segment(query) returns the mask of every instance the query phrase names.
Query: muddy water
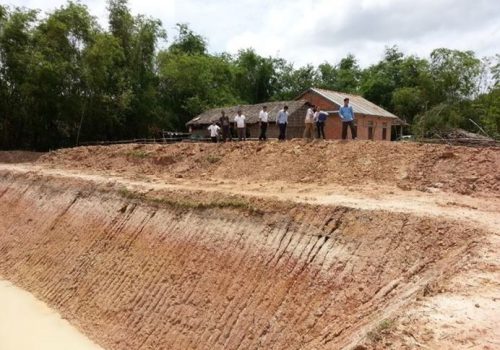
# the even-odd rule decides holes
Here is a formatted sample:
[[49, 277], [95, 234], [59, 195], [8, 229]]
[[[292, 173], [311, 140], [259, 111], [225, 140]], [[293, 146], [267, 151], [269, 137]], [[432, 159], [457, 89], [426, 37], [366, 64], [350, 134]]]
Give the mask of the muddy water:
[[23, 290], [4, 280], [0, 280], [0, 350], [65, 350], [69, 349], [76, 350], [103, 350], [101, 348], [89, 340], [65, 320], [63, 320], [59, 314], [37, 299], [31, 294]]

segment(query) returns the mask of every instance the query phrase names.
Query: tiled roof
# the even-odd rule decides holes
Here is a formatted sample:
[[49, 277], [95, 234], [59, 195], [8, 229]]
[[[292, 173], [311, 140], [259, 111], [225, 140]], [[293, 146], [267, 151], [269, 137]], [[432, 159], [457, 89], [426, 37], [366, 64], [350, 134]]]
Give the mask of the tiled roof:
[[[305, 92], [312, 91], [322, 96], [332, 102], [340, 106], [344, 105], [344, 98], [349, 98], [349, 104], [353, 109], [355, 113], [363, 114], [368, 115], [381, 116], [391, 118], [399, 119], [397, 116], [387, 111], [373, 103], [358, 95], [349, 94], [340, 92], [316, 88], [312, 88]], [[305, 93], [304, 93], [297, 98], [302, 98]]]

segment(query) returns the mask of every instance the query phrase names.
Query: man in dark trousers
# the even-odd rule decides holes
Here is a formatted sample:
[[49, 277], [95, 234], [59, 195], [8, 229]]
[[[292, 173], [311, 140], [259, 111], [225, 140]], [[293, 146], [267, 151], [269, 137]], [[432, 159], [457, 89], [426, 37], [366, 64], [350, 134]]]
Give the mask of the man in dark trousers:
[[316, 113], [316, 119], [317, 137], [318, 139], [322, 138], [325, 139], [325, 135], [324, 130], [326, 121], [328, 116], [327, 112], [318, 109]]
[[351, 106], [349, 106], [349, 98], [345, 98], [344, 101], [344, 106], [341, 107], [339, 111], [339, 115], [342, 120], [342, 139], [346, 140], [347, 136], [347, 128], [349, 127], [351, 131], [352, 139], [356, 139], [357, 137], [356, 128], [354, 124], [355, 119], [353, 110]]
[[225, 111], [221, 111], [221, 116], [219, 120], [220, 124], [222, 128], [222, 138], [225, 143], [228, 138], [229, 138], [230, 141], [232, 141], [232, 137], [230, 131], [230, 122], [229, 117], [225, 115]]
[[259, 121], [261, 132], [259, 138], [260, 141], [266, 141], [267, 139], [267, 134], [266, 136], [268, 124], [268, 117], [267, 106], [263, 106], [262, 109], [259, 114]]
[[288, 121], [288, 106], [285, 105], [283, 109], [279, 111], [279, 112], [276, 118], [276, 123], [279, 128], [279, 138], [277, 138], [281, 141], [285, 141], [286, 137], [286, 129]]

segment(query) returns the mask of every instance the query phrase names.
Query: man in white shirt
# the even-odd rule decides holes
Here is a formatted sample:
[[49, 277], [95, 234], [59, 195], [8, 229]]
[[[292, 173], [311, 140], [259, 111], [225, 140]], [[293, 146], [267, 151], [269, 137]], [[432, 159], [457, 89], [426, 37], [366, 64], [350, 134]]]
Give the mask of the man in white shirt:
[[243, 115], [241, 110], [238, 110], [237, 114], [234, 119], [235, 125], [236, 123], [237, 133], [239, 141], [246, 140], [246, 136], [245, 131], [246, 122], [245, 121], [246, 117]]
[[315, 108], [316, 107], [312, 106], [311, 107], [307, 109], [305, 120], [305, 128], [303, 136], [304, 138], [311, 139], [313, 138], [313, 132], [314, 118]]
[[219, 135], [220, 129], [220, 128], [216, 123], [214, 120], [211, 125], [208, 128], [212, 142], [217, 143]]
[[267, 106], [263, 106], [262, 109], [259, 114], [259, 123], [261, 131], [259, 138], [260, 141], [264, 141], [267, 140], [267, 134], [266, 136], [268, 125], [268, 117]]

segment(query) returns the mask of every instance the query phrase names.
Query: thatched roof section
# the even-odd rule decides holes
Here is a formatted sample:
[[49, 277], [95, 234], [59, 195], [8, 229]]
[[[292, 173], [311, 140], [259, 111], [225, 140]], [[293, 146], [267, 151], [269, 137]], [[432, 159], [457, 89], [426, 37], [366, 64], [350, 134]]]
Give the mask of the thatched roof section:
[[303, 100], [297, 100], [295, 101], [290, 101], [268, 102], [259, 104], [234, 106], [220, 108], [216, 108], [206, 111], [189, 121], [186, 125], [206, 125], [210, 124], [214, 121], [218, 121], [221, 116], [221, 111], [225, 110], [225, 114], [229, 117], [230, 121], [233, 121], [239, 109], [241, 109], [242, 113], [246, 118], [246, 122], [249, 124], [257, 123], [259, 114], [263, 106], [267, 106], [267, 110], [269, 114], [269, 122], [275, 122], [278, 112], [287, 104], [289, 115], [291, 115], [305, 106], [307, 102]]

